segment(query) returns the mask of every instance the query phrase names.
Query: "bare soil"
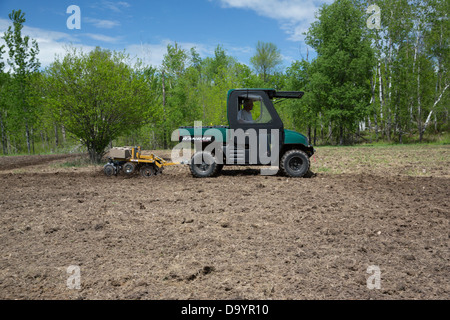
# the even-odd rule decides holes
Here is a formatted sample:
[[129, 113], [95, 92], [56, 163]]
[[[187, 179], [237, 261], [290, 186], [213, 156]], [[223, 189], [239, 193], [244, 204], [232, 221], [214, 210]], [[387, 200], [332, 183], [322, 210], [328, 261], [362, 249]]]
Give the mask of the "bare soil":
[[[67, 167], [75, 156], [44, 156], [0, 157], [0, 299], [297, 299], [450, 299], [450, 149], [447, 145], [416, 148], [319, 148], [311, 163], [316, 177], [296, 179], [279, 176], [261, 176], [258, 169], [247, 167], [226, 167], [217, 178], [194, 179], [185, 165], [167, 167], [162, 175], [149, 178], [117, 176], [105, 177], [100, 166]], [[79, 266], [81, 289], [72, 289], [67, 286], [69, 266]], [[380, 269], [380, 288], [369, 289], [373, 273], [367, 273], [371, 265]], [[167, 156], [168, 152], [154, 151], [158, 155]]]

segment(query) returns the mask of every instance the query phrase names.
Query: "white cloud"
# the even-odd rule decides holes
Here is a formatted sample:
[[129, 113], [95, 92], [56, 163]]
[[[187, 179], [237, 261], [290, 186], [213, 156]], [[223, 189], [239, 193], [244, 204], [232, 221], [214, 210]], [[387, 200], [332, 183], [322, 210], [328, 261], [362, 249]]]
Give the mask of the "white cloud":
[[[52, 31], [25, 26], [22, 30], [22, 35], [28, 35], [30, 39], [34, 39], [38, 42], [39, 50], [38, 58], [41, 64], [41, 67], [45, 68], [55, 60], [55, 56], [63, 56], [66, 52], [66, 47], [71, 46], [82, 49], [85, 52], [91, 51], [95, 47], [81, 44], [79, 38], [68, 33]], [[10, 20], [0, 19], [0, 37], [2, 37], [10, 24]], [[5, 43], [3, 39], [0, 39], [0, 46]], [[3, 56], [5, 61], [8, 56], [7, 52]]]
[[102, 1], [100, 5], [105, 8], [109, 10], [119, 13], [120, 11], [121, 13], [123, 8], [127, 8], [131, 6], [128, 2], [121, 1], [117, 2], [109, 1]]
[[[149, 65], [156, 67], [161, 66], [164, 56], [167, 52], [167, 45], [170, 44], [174, 45], [175, 42], [171, 40], [166, 39], [157, 44], [150, 44], [146, 43], [138, 44], [134, 44], [127, 46], [126, 51], [130, 56], [132, 58], [138, 58], [142, 60], [144, 64]], [[181, 48], [185, 50], [189, 53], [191, 48], [195, 47], [195, 49], [199, 55], [203, 58], [210, 55], [214, 54], [214, 47], [207, 45], [185, 42], [177, 42], [177, 45]]]
[[[63, 56], [67, 53], [66, 47], [74, 47], [80, 49], [84, 52], [88, 52], [96, 48], [95, 47], [82, 44], [81, 40], [86, 37], [99, 41], [109, 43], [116, 43], [123, 39], [120, 37], [112, 37], [100, 34], [88, 33], [79, 33], [75, 35], [63, 32], [56, 32], [43, 29], [24, 26], [21, 34], [27, 35], [32, 39], [36, 39], [38, 43], [40, 52], [39, 51], [38, 58], [43, 68], [48, 66], [54, 61], [56, 56]], [[167, 39], [155, 44], [132, 44], [125, 47], [125, 52], [128, 53], [133, 60], [137, 58], [141, 59], [146, 65], [151, 65], [156, 67], [160, 66], [167, 51], [167, 45], [175, 43], [174, 41]], [[202, 58], [213, 55], [215, 46], [186, 42], [176, 43], [188, 52], [193, 46]], [[0, 38], [10, 25], [10, 20], [0, 19]], [[3, 55], [4, 60], [7, 60], [8, 52]], [[3, 39], [0, 39], [0, 45], [5, 44]]]
[[[94, 46], [86, 45], [82, 43], [83, 39], [89, 38], [101, 42], [105, 42], [105, 48], [108, 48], [108, 44], [114, 44], [124, 39], [121, 37], [112, 37], [101, 34], [87, 33], [57, 32], [43, 29], [24, 26], [22, 34], [27, 35], [32, 39], [36, 39], [38, 43], [40, 51], [38, 57], [42, 68], [49, 66], [55, 59], [56, 56], [65, 56], [67, 47], [73, 47], [81, 50], [86, 53], [96, 48]], [[137, 58], [141, 59], [146, 65], [151, 65], [158, 68], [162, 63], [164, 56], [167, 52], [167, 45], [170, 44], [174, 45], [175, 41], [168, 38], [157, 43], [150, 43], [134, 44], [124, 45], [125, 53], [128, 53], [134, 62]], [[188, 42], [177, 42], [178, 46], [190, 53], [190, 49], [194, 47], [197, 52], [203, 58], [213, 56], [217, 45]], [[223, 47], [229, 55], [233, 56], [250, 55], [254, 50], [251, 46], [239, 47], [223, 44]], [[10, 25], [10, 20], [0, 19], [0, 38]], [[8, 52], [3, 55], [4, 60], [7, 60]], [[4, 44], [4, 40], [0, 39], [0, 46]]]
[[123, 37], [112, 37], [100, 34], [85, 33], [83, 35], [95, 40], [108, 43], [115, 43], [119, 42], [122, 38]]
[[246, 9], [254, 11], [259, 15], [277, 20], [281, 24], [281, 28], [289, 35], [289, 40], [296, 41], [300, 41], [304, 39], [303, 33], [306, 32], [310, 25], [315, 19], [315, 13], [323, 3], [331, 3], [333, 0], [258, 0], [219, 0], [223, 7], [228, 8], [233, 8]]
[[84, 20], [87, 23], [93, 24], [95, 27], [105, 29], [110, 29], [121, 25], [119, 21], [109, 20], [104, 20], [86, 17]]
[[131, 5], [129, 3], [125, 2], [118, 2], [117, 5], [124, 7], [130, 7]]
[[144, 65], [151, 65], [156, 67], [161, 65], [164, 55], [166, 51], [166, 46], [159, 44], [134, 44], [127, 46], [126, 51], [130, 56], [132, 58], [137, 58], [143, 61]]
[[[130, 58], [137, 58], [143, 61], [144, 65], [150, 65], [156, 67], [161, 66], [164, 56], [167, 52], [167, 45], [170, 44], [174, 45], [175, 41], [166, 39], [156, 44], [141, 43], [143, 44], [133, 44], [126, 47], [126, 53], [130, 54]], [[200, 56], [203, 59], [207, 57], [213, 57], [217, 45], [206, 44], [187, 42], [177, 42], [178, 46], [183, 49], [190, 55], [190, 48], [195, 48], [196, 51]], [[223, 48], [225, 49], [227, 54], [233, 57], [240, 56], [249, 56], [254, 52], [254, 48], [249, 46], [239, 47], [223, 44]], [[241, 63], [246, 63], [242, 61], [238, 61]]]

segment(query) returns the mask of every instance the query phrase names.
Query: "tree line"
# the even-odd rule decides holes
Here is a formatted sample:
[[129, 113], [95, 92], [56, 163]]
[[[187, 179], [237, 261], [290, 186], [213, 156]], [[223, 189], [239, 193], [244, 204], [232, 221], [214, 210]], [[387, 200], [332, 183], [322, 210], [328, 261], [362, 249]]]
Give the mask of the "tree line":
[[92, 161], [98, 162], [109, 145], [139, 145], [152, 149], [172, 147], [171, 134], [174, 129], [201, 120], [204, 125], [227, 125], [226, 107], [227, 91], [232, 88], [270, 88], [305, 92], [303, 99], [286, 101], [275, 105], [286, 127], [305, 133], [313, 144], [347, 144], [382, 140], [402, 143], [412, 139], [422, 142], [426, 134], [431, 136], [449, 129], [448, 65], [449, 61], [449, 2], [433, 0], [403, 0], [395, 1], [379, 0], [377, 4], [381, 10], [379, 28], [368, 28], [372, 13], [367, 11], [368, 1], [338, 0], [320, 8], [313, 23], [305, 35], [305, 41], [318, 55], [313, 59], [302, 57], [283, 70], [281, 54], [275, 44], [258, 41], [249, 66], [230, 56], [222, 45], [218, 45], [211, 57], [201, 58], [195, 48], [183, 49], [177, 43], [169, 44], [160, 67], [144, 65], [132, 59], [125, 53], [98, 48], [88, 53], [72, 48], [43, 70], [38, 60], [39, 47], [37, 42], [22, 34], [25, 16], [21, 9], [8, 14], [12, 24], [2, 36], [6, 44], [0, 48], [0, 122], [2, 154], [69, 151], [79, 147], [86, 148]]

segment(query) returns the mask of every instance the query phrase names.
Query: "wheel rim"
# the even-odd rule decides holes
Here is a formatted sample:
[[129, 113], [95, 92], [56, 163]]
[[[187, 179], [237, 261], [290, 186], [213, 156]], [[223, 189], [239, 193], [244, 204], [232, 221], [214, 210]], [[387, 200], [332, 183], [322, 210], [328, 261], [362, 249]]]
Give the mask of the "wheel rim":
[[153, 167], [147, 166], [146, 166], [141, 169], [141, 175], [145, 177], [149, 177], [153, 175], [154, 175], [155, 171]]
[[205, 162], [202, 162], [202, 164], [198, 164], [194, 165], [197, 166], [195, 167], [199, 169], [199, 171], [205, 172], [209, 170], [210, 166], [210, 165]]
[[124, 167], [124, 171], [126, 174], [130, 174], [134, 172], [134, 166], [131, 164], [126, 165]]
[[290, 159], [288, 165], [290, 169], [296, 172], [297, 172], [301, 171], [303, 164], [303, 160], [299, 157], [294, 157]]
[[111, 166], [106, 166], [104, 169], [104, 171], [105, 175], [110, 176], [114, 173], [114, 168]]

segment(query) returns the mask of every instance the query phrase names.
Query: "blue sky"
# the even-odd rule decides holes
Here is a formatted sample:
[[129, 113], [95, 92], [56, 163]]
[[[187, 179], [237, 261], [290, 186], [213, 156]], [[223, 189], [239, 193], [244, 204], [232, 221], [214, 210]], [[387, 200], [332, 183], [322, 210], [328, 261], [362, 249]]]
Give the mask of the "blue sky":
[[[306, 56], [306, 47], [303, 34], [314, 20], [314, 13], [324, 3], [331, 3], [332, 0], [195, 0], [184, 1], [122, 0], [118, 1], [108, 0], [36, 0], [32, 1], [14, 0], [0, 0], [0, 35], [11, 25], [8, 15], [13, 9], [21, 9], [25, 14], [26, 21], [23, 33], [38, 41], [40, 49], [39, 58], [44, 68], [54, 60], [55, 54], [64, 55], [66, 45], [72, 45], [88, 51], [96, 46], [126, 52], [150, 65], [159, 66], [166, 51], [167, 44], [177, 42], [184, 49], [196, 48], [202, 58], [213, 56], [215, 47], [220, 44], [229, 55], [250, 66], [250, 58], [255, 52], [257, 41], [272, 42], [279, 48], [284, 60], [284, 66], [289, 66], [292, 61]], [[72, 13], [65, 12], [70, 5], [77, 5], [81, 12], [81, 29], [69, 29], [66, 24]], [[309, 47], [310, 59], [313, 54]]]

